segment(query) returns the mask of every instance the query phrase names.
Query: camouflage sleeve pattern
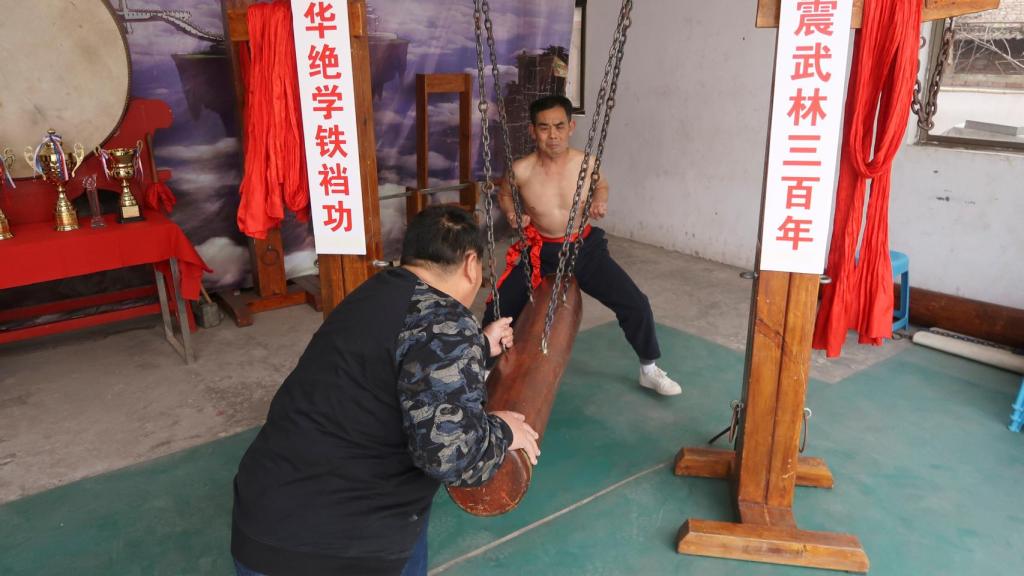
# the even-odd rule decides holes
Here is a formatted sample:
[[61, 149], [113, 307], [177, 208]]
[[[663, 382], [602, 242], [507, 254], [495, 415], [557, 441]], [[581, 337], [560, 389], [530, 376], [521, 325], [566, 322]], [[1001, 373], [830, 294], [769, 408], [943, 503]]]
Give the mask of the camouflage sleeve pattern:
[[486, 392], [483, 375], [483, 364], [485, 357], [485, 339], [476, 321], [466, 309], [452, 299], [441, 295], [420, 282], [415, 290], [398, 344], [397, 359], [399, 368], [398, 393], [410, 450], [415, 464], [438, 481], [455, 486], [477, 486], [490, 479], [502, 462], [511, 439], [511, 431], [502, 420], [485, 412]]

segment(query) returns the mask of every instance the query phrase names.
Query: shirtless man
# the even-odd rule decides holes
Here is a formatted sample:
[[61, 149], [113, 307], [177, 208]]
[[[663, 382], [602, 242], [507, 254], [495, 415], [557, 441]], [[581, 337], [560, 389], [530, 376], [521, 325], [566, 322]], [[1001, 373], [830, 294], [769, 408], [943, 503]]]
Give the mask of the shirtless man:
[[[571, 119], [572, 102], [561, 96], [547, 96], [533, 102], [530, 107], [530, 132], [536, 143], [536, 151], [512, 164], [523, 203], [523, 223], [530, 246], [529, 256], [533, 265], [531, 282], [537, 287], [543, 276], [555, 272], [584, 154], [568, 145], [576, 122]], [[681, 387], [654, 363], [660, 356], [653, 315], [648, 299], [609, 254], [604, 230], [588, 226], [583, 233], [584, 239], [576, 264], [575, 275], [581, 289], [615, 312], [620, 327], [641, 361], [639, 384], [663, 395], [681, 394]], [[507, 268], [498, 284], [502, 316], [516, 318], [528, 302], [527, 280], [523, 258], [517, 244], [510, 248], [508, 261], [520, 260], [517, 266]], [[609, 187], [602, 175], [599, 180], [590, 212], [591, 220], [597, 220], [606, 216]], [[511, 190], [506, 181], [499, 194], [499, 203], [510, 224], [516, 227], [516, 218]], [[489, 304], [485, 313], [485, 325], [494, 319], [493, 304]]]

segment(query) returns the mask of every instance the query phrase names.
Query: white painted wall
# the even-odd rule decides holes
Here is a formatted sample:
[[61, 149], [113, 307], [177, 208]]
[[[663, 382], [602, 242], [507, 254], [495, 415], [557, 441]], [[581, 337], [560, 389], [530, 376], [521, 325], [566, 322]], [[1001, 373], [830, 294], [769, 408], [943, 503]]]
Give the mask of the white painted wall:
[[[603, 168], [613, 188], [609, 217], [601, 224], [611, 233], [741, 267], [753, 266], [767, 132], [775, 31], [754, 29], [755, 3], [745, 0], [723, 0], [697, 3], [674, 0], [645, 0], [636, 6]], [[910, 255], [912, 286], [1024, 309], [1024, 156], [945, 149], [907, 144], [896, 159], [890, 218], [892, 247]], [[619, 6], [617, 0], [593, 0], [588, 4], [587, 108], [593, 108]], [[582, 147], [590, 118], [580, 120], [575, 139]]]

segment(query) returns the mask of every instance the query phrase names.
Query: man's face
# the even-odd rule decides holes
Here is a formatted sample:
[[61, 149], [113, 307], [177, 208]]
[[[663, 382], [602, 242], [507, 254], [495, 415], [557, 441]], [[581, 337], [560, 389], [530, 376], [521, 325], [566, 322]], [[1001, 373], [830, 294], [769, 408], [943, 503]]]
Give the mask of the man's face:
[[564, 109], [560, 106], [538, 113], [535, 123], [530, 125], [530, 132], [534, 139], [540, 152], [550, 156], [557, 156], [568, 150], [570, 138], [575, 128], [575, 121], [568, 117]]

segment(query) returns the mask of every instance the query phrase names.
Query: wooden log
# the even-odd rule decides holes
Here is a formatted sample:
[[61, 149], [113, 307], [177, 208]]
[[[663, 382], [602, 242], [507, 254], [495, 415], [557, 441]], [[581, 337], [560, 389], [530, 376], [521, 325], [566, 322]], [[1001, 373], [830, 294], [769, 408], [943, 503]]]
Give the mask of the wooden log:
[[[575, 280], [571, 280], [565, 304], [559, 304], [549, 340], [549, 352], [546, 356], [540, 349], [547, 304], [551, 296], [553, 277], [549, 275], [535, 293], [535, 301], [527, 305], [515, 324], [516, 344], [499, 359], [488, 380], [488, 411], [506, 410], [523, 413], [527, 423], [539, 433], [538, 446], [542, 442], [551, 409], [580, 324], [582, 307], [580, 292]], [[455, 503], [465, 511], [478, 516], [493, 516], [502, 514], [515, 508], [525, 495], [532, 477], [532, 466], [524, 453], [518, 450], [507, 455], [501, 466], [491, 480], [479, 487], [467, 488], [448, 487], [448, 492]]]
[[[922, 15], [923, 22], [947, 18], [994, 9], [999, 7], [1000, 0], [925, 0]], [[781, 0], [758, 0], [756, 27], [761, 28], [771, 28], [778, 27], [779, 17], [779, 11]], [[863, 4], [864, 0], [854, 0], [852, 28], [861, 28]]]

